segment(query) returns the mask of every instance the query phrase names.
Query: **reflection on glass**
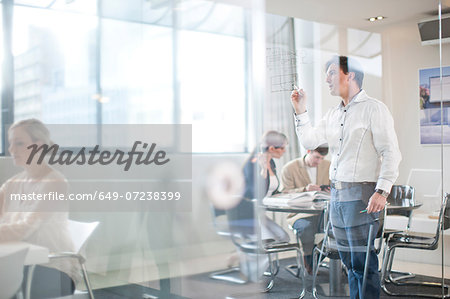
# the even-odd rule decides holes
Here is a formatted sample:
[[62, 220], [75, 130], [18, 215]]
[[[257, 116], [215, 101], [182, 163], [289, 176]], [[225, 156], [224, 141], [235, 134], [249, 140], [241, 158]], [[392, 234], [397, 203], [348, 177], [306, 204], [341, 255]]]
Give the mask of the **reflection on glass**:
[[14, 3], [18, 5], [28, 6], [40, 8], [45, 8], [68, 12], [77, 12], [94, 15], [97, 11], [97, 0], [15, 0]]
[[13, 53], [15, 61], [15, 96], [14, 119], [18, 120], [33, 117], [41, 119], [46, 123], [96, 123], [95, 109], [96, 103], [92, 98], [95, 93], [95, 43], [96, 17], [23, 7], [15, 7], [14, 12], [13, 37]]
[[173, 77], [172, 28], [104, 19], [102, 23], [102, 31], [101, 74], [102, 96], [106, 99], [102, 104], [103, 123], [114, 124], [130, 124], [173, 123], [173, 96], [172, 83]]
[[244, 38], [217, 34], [182, 30], [179, 34], [180, 38], [179, 49], [179, 65], [181, 116], [181, 123], [193, 123], [193, 152], [243, 152], [245, 144], [246, 81], [245, 42]]
[[[45, 161], [41, 162], [36, 158], [30, 161], [30, 153], [29, 146], [39, 144], [48, 145], [52, 143], [48, 129], [38, 119], [27, 119], [12, 125], [8, 132], [9, 146], [8, 150], [13, 158], [14, 165], [20, 167], [23, 171], [13, 176], [0, 187], [0, 243], [21, 241], [48, 248], [50, 253], [73, 252], [74, 246], [68, 228], [68, 212], [55, 212], [57, 204], [60, 208], [60, 202], [40, 200], [37, 198], [50, 198], [56, 194], [65, 195], [68, 190], [68, 184], [63, 174], [48, 165]], [[37, 265], [31, 287], [32, 298], [46, 298], [71, 295], [75, 289], [75, 284], [81, 280], [81, 273], [76, 259], [61, 260], [57, 259], [43, 265]], [[65, 202], [61, 202], [62, 206], [67, 207]], [[33, 271], [28, 267], [26, 271]]]

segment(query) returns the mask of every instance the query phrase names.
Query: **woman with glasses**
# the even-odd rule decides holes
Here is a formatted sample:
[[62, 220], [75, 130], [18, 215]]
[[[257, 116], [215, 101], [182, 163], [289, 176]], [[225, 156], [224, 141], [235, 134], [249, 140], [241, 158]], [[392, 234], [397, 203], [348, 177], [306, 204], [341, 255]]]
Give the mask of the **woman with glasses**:
[[[282, 157], [285, 152], [285, 148], [289, 142], [284, 134], [277, 131], [268, 131], [263, 136], [259, 144], [255, 149], [245, 164], [243, 169], [245, 181], [245, 188], [244, 197], [247, 199], [254, 199], [261, 200], [265, 197], [274, 195], [281, 192], [278, 191], [280, 183], [276, 171], [276, 166], [274, 160]], [[285, 230], [266, 216], [260, 217], [261, 231], [261, 239], [280, 242], [289, 242], [289, 237]]]
[[[263, 210], [255, 209], [256, 203], [261, 201], [264, 197], [273, 195], [278, 193], [279, 180], [276, 174], [276, 168], [274, 160], [283, 156], [288, 141], [285, 135], [276, 131], [268, 131], [263, 136], [261, 140], [246, 162], [243, 168], [243, 172], [245, 180], [245, 189], [242, 200], [238, 205], [227, 212], [229, 220], [230, 231], [240, 236], [244, 236], [254, 242], [260, 240], [264, 243], [270, 243], [274, 242], [279, 243], [289, 242], [289, 236], [286, 231], [267, 216]], [[240, 261], [240, 266], [241, 272], [251, 280], [256, 281], [261, 278], [268, 265], [268, 260], [267, 255], [260, 255], [252, 253], [245, 253], [238, 249]], [[259, 211], [257, 217], [255, 215], [255, 210]]]

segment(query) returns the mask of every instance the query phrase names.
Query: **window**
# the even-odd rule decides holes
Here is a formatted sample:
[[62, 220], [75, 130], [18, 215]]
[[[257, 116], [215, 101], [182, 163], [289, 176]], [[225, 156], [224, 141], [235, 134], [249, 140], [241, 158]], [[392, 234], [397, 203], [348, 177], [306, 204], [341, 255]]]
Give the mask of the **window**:
[[179, 71], [180, 83], [181, 123], [192, 123], [193, 137], [193, 152], [243, 152], [245, 144], [245, 109], [246, 103], [245, 80], [245, 44], [242, 38], [218, 35], [209, 33], [186, 31], [180, 32], [180, 59]]
[[[247, 71], [245, 15], [243, 8], [207, 1], [187, 1], [179, 4], [179, 9], [173, 10], [171, 2], [162, 2], [157, 5], [142, 2], [142, 6], [133, 9], [121, 1], [102, 2], [100, 18], [97, 13], [96, 1], [46, 1], [32, 2], [23, 0], [15, 3], [12, 28], [4, 28], [13, 34], [12, 46], [14, 59], [14, 112], [10, 119], [16, 121], [28, 118], [37, 118], [48, 124], [159, 124], [188, 123], [193, 125], [193, 152], [243, 152], [246, 148], [246, 131]], [[175, 33], [173, 23], [175, 19], [177, 24]]]
[[128, 124], [168, 124], [173, 123], [173, 77], [172, 28], [158, 26], [105, 19], [102, 23], [101, 81], [103, 101], [102, 106], [102, 116], [103, 123]]
[[89, 124], [96, 123], [96, 104], [92, 97], [96, 94], [95, 73], [95, 46], [96, 18], [88, 15], [68, 13], [28, 7], [16, 6], [14, 10], [13, 37], [14, 73], [15, 80], [14, 89], [15, 93], [14, 104], [14, 121], [32, 117], [41, 119], [45, 123], [53, 124], [58, 123], [84, 123]]

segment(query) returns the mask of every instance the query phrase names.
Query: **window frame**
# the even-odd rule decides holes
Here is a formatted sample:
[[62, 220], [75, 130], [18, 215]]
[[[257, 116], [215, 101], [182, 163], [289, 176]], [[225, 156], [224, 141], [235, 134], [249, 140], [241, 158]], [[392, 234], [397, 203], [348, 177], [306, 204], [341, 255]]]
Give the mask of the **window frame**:
[[[14, 0], [4, 0], [1, 2], [2, 16], [4, 17], [2, 30], [4, 35], [4, 61], [2, 65], [3, 82], [2, 89], [1, 105], [2, 109], [1, 122], [1, 126], [2, 141], [0, 145], [0, 156], [7, 156], [7, 129], [15, 121], [14, 116], [14, 88], [14, 78], [15, 74], [14, 67], [14, 57], [12, 51], [12, 41], [13, 27], [14, 7], [21, 6], [36, 9], [59, 11], [50, 7], [43, 7], [20, 4], [14, 4]], [[244, 85], [245, 93], [245, 102], [243, 106], [245, 110], [244, 117], [245, 135], [242, 146], [242, 151], [224, 152], [193, 152], [193, 154], [224, 154], [249, 153], [248, 141], [249, 119], [248, 115], [249, 87], [249, 60], [248, 26], [245, 26], [243, 39], [244, 43], [245, 81]], [[96, 93], [102, 95], [101, 76], [101, 59], [102, 21], [107, 19], [133, 23], [133, 20], [126, 20], [102, 15], [102, 0], [97, 0], [97, 25], [95, 29], [95, 83]], [[172, 82], [173, 87], [172, 120], [173, 125], [181, 123], [181, 108], [179, 87], [176, 83], [178, 78], [176, 60], [178, 55], [177, 43], [179, 30], [185, 30], [176, 25], [172, 25], [173, 33], [172, 38], [173, 54], [173, 65]], [[98, 100], [95, 107], [96, 113], [96, 125], [103, 125], [103, 109], [102, 104]], [[158, 24], [152, 24], [141, 20], [137, 22], [143, 25], [147, 24], [165, 27], [164, 25]], [[83, 14], [82, 12], [64, 11], [64, 13]], [[186, 29], [188, 30], [201, 32], [205, 30]], [[177, 24], [176, 15], [174, 17], [174, 24]], [[65, 149], [61, 146], [61, 150]]]

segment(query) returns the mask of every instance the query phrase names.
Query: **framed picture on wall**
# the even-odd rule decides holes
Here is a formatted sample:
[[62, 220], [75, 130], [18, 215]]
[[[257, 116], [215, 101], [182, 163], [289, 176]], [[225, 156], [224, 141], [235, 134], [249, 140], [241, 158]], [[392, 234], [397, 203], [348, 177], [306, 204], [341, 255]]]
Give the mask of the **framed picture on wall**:
[[[442, 90], [441, 88], [440, 71], [439, 67], [435, 68], [419, 69], [419, 96], [420, 118], [420, 141], [422, 145], [432, 144], [441, 144], [441, 123], [443, 126], [443, 140], [444, 144], [450, 144], [450, 124], [449, 120], [450, 116], [450, 67], [443, 67], [442, 80]], [[442, 120], [441, 120], [441, 92], [442, 94], [443, 107]]]

